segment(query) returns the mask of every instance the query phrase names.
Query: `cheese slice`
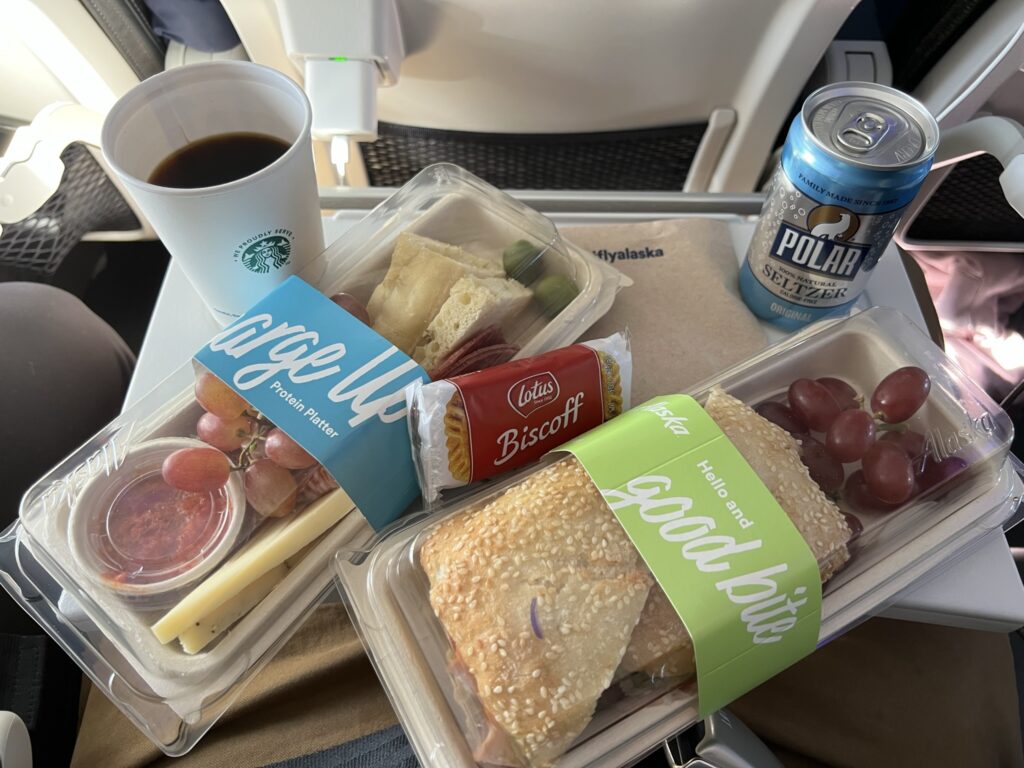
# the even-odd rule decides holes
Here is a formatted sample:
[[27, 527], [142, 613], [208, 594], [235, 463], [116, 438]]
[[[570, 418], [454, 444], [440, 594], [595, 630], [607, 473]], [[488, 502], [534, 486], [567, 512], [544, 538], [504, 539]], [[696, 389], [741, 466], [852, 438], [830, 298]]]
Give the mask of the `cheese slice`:
[[185, 653], [192, 655], [200, 651], [263, 600], [287, 574], [289, 570], [286, 564], [281, 564], [254, 581], [232, 598], [222, 604], [209, 614], [201, 618], [191, 627], [179, 635], [179, 640]]
[[373, 329], [382, 335], [407, 354], [411, 354], [428, 325], [448, 298], [454, 284], [467, 275], [496, 277], [504, 274], [500, 263], [480, 258], [456, 247], [404, 232], [398, 239], [387, 274], [374, 291], [367, 306]]
[[161, 643], [168, 643], [237, 595], [262, 576], [293, 556], [351, 512], [355, 505], [345, 492], [340, 488], [318, 500], [293, 517], [283, 519], [255, 540], [249, 543], [206, 579], [152, 626], [152, 630]]

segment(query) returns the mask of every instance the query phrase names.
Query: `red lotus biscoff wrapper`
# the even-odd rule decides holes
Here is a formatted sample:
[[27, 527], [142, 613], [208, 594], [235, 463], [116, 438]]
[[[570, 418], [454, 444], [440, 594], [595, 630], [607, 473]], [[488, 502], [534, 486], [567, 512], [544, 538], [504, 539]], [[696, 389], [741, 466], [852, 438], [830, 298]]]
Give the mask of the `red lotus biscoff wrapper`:
[[407, 393], [418, 474], [425, 499], [432, 502], [443, 488], [459, 487], [528, 464], [571, 439], [620, 413], [629, 403], [632, 365], [627, 337], [620, 333], [607, 338], [575, 345], [528, 358], [498, 363], [515, 355], [519, 348], [510, 344], [494, 344], [451, 356], [438, 372], [478, 369], [472, 372], [440, 378], [428, 384], [413, 384]]

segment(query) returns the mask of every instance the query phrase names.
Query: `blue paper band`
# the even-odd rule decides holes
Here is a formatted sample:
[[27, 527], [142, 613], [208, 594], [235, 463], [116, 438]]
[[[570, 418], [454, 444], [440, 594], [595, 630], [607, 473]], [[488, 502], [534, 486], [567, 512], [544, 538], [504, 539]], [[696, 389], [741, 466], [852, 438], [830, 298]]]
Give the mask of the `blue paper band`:
[[416, 380], [429, 382], [426, 372], [402, 351], [299, 278], [292, 276], [211, 341], [194, 358], [231, 387], [320, 462], [348, 494], [377, 531], [397, 518], [419, 494], [406, 421], [405, 386]]

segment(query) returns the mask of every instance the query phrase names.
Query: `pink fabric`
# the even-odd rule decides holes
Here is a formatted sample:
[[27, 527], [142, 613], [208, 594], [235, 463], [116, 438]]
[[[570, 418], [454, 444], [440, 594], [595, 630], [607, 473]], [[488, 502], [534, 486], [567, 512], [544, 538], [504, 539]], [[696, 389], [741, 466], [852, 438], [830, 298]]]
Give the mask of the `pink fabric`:
[[1024, 252], [997, 253], [959, 252], [918, 252], [913, 255], [922, 268], [944, 332], [947, 351], [973, 379], [983, 386], [994, 398], [1002, 398], [1024, 375], [1024, 340], [1019, 333], [1007, 328], [1009, 317], [1024, 304]]

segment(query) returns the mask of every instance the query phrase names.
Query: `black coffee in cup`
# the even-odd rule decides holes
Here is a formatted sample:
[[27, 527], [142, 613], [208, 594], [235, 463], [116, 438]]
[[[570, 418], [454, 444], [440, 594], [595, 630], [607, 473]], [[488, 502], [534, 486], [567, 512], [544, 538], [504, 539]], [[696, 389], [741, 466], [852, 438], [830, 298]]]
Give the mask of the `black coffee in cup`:
[[149, 183], [163, 187], [189, 189], [208, 187], [223, 184], [247, 177], [272, 164], [288, 150], [289, 144], [275, 137], [257, 133], [234, 132], [214, 135], [188, 144], [162, 160], [148, 178]]

